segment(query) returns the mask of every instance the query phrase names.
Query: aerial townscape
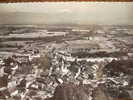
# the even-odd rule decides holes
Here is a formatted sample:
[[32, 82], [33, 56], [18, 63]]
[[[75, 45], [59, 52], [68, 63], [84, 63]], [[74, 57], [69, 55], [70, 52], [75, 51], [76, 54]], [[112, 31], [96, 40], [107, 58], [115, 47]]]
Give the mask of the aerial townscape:
[[63, 24], [65, 25], [0, 25], [0, 100], [131, 100], [133, 97], [133, 25], [69, 25]]

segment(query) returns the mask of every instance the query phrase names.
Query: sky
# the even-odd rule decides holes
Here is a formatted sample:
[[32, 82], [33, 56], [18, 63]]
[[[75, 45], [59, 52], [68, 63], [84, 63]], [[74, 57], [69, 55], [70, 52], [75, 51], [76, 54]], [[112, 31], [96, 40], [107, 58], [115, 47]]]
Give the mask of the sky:
[[74, 2], [45, 2], [43, 3], [16, 3], [0, 4], [0, 24], [79, 24], [88, 25], [92, 24], [113, 25], [120, 24], [133, 25], [133, 2], [122, 2], [124, 3], [118, 2]]

